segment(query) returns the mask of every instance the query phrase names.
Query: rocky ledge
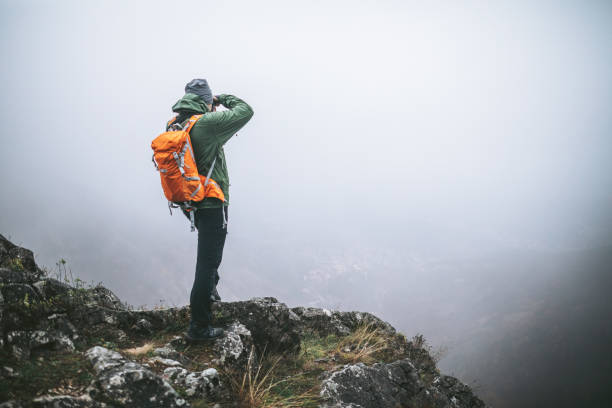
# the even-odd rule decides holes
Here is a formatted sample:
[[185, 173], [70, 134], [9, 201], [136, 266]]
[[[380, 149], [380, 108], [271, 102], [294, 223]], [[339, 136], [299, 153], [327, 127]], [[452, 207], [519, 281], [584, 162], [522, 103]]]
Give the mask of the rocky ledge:
[[255, 298], [247, 301], [215, 303], [213, 313], [217, 324], [225, 328], [224, 336], [214, 341], [198, 345], [187, 344], [182, 337], [190, 316], [187, 307], [152, 310], [132, 310], [104, 286], [86, 286], [53, 278], [37, 266], [31, 251], [14, 245], [0, 234], [0, 408], [15, 407], [345, 407], [381, 408], [388, 407], [485, 407], [484, 403], [464, 384], [454, 378], [440, 374], [422, 338], [410, 341], [387, 323], [368, 313], [331, 311], [314, 308], [290, 308], [273, 298]]

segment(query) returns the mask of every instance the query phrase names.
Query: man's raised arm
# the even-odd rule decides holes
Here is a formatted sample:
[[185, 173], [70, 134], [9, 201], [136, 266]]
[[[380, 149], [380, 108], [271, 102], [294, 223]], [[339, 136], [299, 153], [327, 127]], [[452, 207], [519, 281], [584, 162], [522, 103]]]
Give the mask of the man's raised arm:
[[214, 124], [215, 133], [217, 141], [222, 146], [239, 130], [250, 120], [254, 113], [252, 108], [245, 102], [236, 96], [225, 94], [215, 96], [215, 103], [221, 104], [229, 110], [221, 112], [211, 112], [206, 115]]

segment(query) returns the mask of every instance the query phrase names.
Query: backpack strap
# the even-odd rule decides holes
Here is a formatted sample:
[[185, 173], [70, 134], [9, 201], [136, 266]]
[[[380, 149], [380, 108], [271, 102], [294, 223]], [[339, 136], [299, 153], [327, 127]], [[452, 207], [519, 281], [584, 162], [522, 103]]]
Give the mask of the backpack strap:
[[167, 122], [167, 124], [166, 129], [167, 129], [177, 120], [178, 116], [178, 115], [174, 117]]
[[[196, 122], [200, 119], [202, 115], [194, 115], [190, 118], [188, 123], [185, 126], [184, 131], [189, 132]], [[207, 174], [203, 187], [206, 188], [209, 183], [216, 161], [216, 156], [215, 156]], [[187, 141], [185, 148], [189, 148], [192, 156], [195, 160], [195, 157], [191, 145], [190, 135], [188, 135]]]
[[216, 155], [215, 157], [208, 172], [204, 183], [204, 187], [205, 187], [209, 184], [211, 175], [215, 165], [216, 159]]
[[200, 115], [193, 115], [185, 125], [183, 128], [183, 130], [189, 133], [194, 124], [202, 117], [201, 113]]

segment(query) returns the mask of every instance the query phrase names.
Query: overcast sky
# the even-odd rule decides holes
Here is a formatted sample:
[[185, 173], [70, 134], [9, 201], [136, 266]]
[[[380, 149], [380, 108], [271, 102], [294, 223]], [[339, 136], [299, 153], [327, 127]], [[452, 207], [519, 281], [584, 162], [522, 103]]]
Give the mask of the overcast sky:
[[[74, 274], [88, 281], [101, 281], [132, 304], [186, 304], [194, 273], [196, 236], [180, 213], [170, 217], [151, 158], [150, 144], [172, 115], [170, 107], [182, 96], [185, 83], [194, 78], [207, 78], [215, 94], [231, 93], [247, 101], [256, 111], [252, 121], [225, 145], [231, 182], [230, 224], [219, 290], [227, 300], [270, 294], [287, 303], [363, 309], [373, 306], [348, 291], [331, 292], [324, 286], [339, 276], [364, 276], [359, 287], [379, 290], [380, 281], [398, 288], [433, 288], [427, 274], [429, 262], [482, 257], [511, 250], [564, 251], [612, 244], [612, 3], [605, 1], [320, 1], [300, 2], [278, 1], [2, 1], [0, 20], [2, 107], [0, 233], [35, 251], [38, 262], [52, 270], [57, 259], [65, 257]], [[390, 269], [404, 272], [392, 283], [383, 279]], [[381, 317], [396, 315], [380, 305]]]

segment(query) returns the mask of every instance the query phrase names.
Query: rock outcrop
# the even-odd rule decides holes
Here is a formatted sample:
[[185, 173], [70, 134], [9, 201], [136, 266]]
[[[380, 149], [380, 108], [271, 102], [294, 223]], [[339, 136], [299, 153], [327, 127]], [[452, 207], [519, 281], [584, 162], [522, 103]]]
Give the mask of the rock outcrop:
[[[441, 375], [427, 350], [397, 333], [391, 325], [369, 313], [331, 311], [323, 309], [298, 307], [291, 309], [273, 297], [257, 298], [246, 301], [216, 303], [213, 308], [214, 319], [226, 329], [222, 337], [203, 345], [188, 345], [182, 335], [189, 319], [188, 307], [157, 310], [132, 310], [104, 286], [84, 287], [50, 277], [36, 265], [32, 252], [13, 244], [0, 235], [0, 351], [3, 363], [0, 369], [0, 392], [0, 408], [17, 407], [187, 407], [205, 400], [208, 406], [237, 406], [243, 395], [239, 385], [248, 386], [252, 380], [265, 382], [279, 360], [285, 361], [286, 367], [299, 367], [306, 363], [317, 367], [309, 378], [321, 407], [381, 408], [398, 406], [448, 408], [485, 407], [468, 387], [453, 377]], [[301, 376], [302, 380], [311, 371], [305, 370], [276, 382], [280, 384]], [[33, 380], [23, 377], [32, 375], [37, 370], [47, 370]], [[271, 364], [265, 362], [265, 356], [280, 356]], [[377, 356], [372, 362], [360, 357], [371, 354]], [[274, 398], [286, 398], [287, 388]], [[364, 338], [347, 341], [361, 332]], [[313, 354], [312, 341], [320, 350]]]
[[474, 396], [469, 388], [454, 378], [446, 376], [436, 376], [428, 385], [421, 379], [419, 371], [408, 358], [387, 364], [378, 363], [368, 367], [362, 363], [345, 366], [341, 369], [327, 375], [322, 383], [321, 396], [323, 400], [321, 407], [327, 408], [336, 407], [393, 408], [400, 406], [441, 408], [452, 407], [484, 407], [484, 403]]
[[187, 405], [186, 401], [182, 399], [168, 382], [144, 366], [128, 360], [118, 353], [96, 345], [85, 353], [94, 366], [97, 376], [93, 383], [89, 393], [93, 399], [110, 401], [120, 406], [144, 406], [183, 407]]
[[300, 346], [300, 336], [298, 331], [300, 318], [283, 303], [271, 297], [255, 298], [248, 301], [230, 302], [218, 302], [213, 305], [213, 314], [219, 323], [239, 321], [249, 329], [253, 337], [254, 344], [261, 353], [265, 348], [268, 352], [295, 353], [299, 352]]

